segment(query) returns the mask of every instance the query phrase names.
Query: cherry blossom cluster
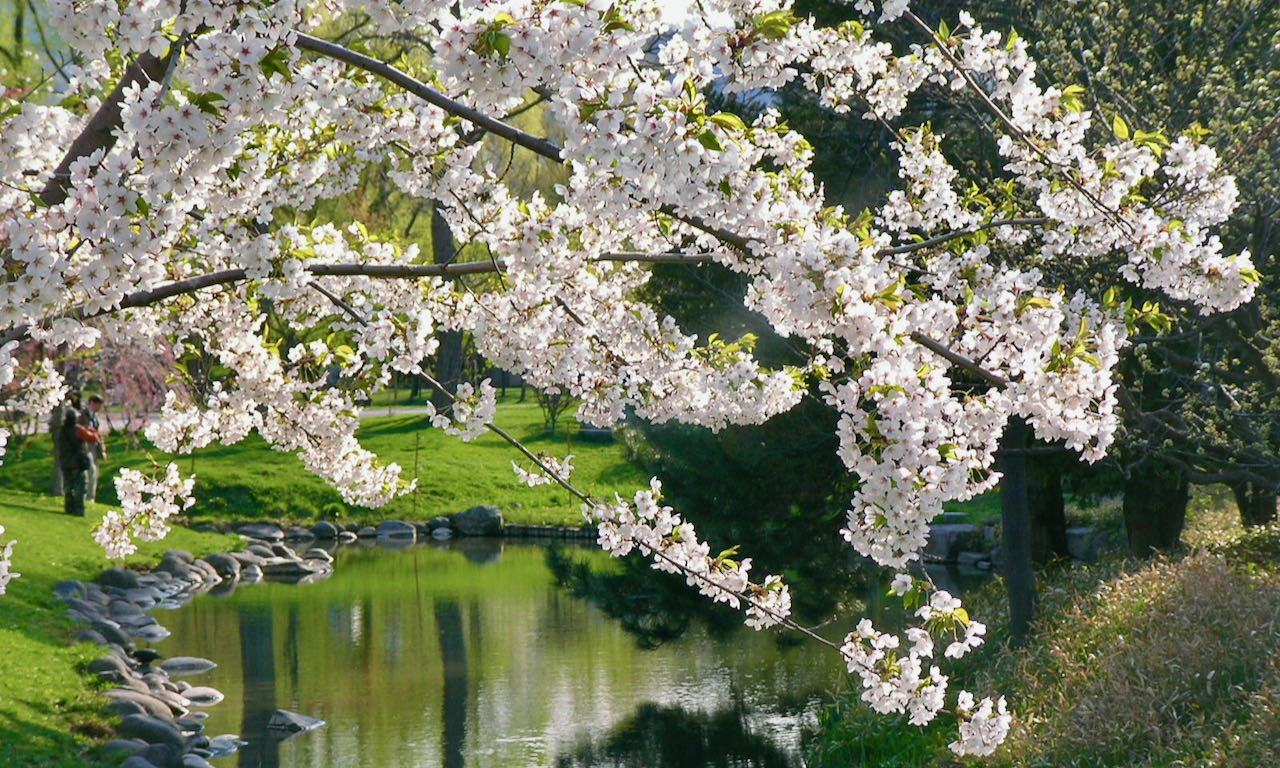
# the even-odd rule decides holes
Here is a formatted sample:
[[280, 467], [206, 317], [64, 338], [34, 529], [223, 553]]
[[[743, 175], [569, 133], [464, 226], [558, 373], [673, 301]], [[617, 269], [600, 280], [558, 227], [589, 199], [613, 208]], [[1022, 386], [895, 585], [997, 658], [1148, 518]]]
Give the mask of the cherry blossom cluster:
[[170, 463], [163, 469], [163, 475], [150, 478], [136, 470], [125, 468], [113, 479], [121, 508], [109, 510], [94, 530], [94, 537], [110, 558], [124, 558], [136, 551], [135, 537], [144, 541], [157, 541], [165, 537], [170, 529], [167, 520], [195, 504], [193, 496], [194, 476], [182, 477], [176, 464]]
[[6, 408], [30, 414], [49, 414], [66, 400], [70, 390], [63, 377], [55, 368], [52, 361], [46, 358], [40, 361], [36, 368], [25, 377], [23, 389], [19, 397], [6, 402]]
[[736, 609], [745, 605], [746, 624], [756, 630], [780, 624], [790, 616], [791, 600], [789, 589], [777, 575], [770, 575], [758, 584], [749, 579], [752, 563], [750, 558], [735, 559], [736, 548], [712, 557], [709, 544], [698, 539], [694, 526], [661, 502], [661, 482], [653, 477], [649, 489], [638, 491], [630, 502], [616, 496], [613, 503], [596, 503], [583, 506], [584, 518], [597, 524], [599, 546], [617, 558], [636, 550], [651, 558], [653, 569], [684, 576], [688, 584], [715, 602], [722, 602]]
[[492, 422], [496, 409], [496, 391], [491, 384], [489, 379], [484, 379], [477, 388], [466, 382], [459, 385], [453, 396], [451, 404], [447, 411], [438, 411], [432, 403], [427, 405], [428, 415], [432, 426], [443, 430], [448, 434], [456, 436], [464, 441], [469, 442], [484, 433]]
[[[12, 552], [17, 540], [10, 540], [4, 544], [0, 551], [0, 595], [5, 594], [8, 584], [12, 579], [20, 577], [20, 573], [11, 571], [11, 566]], [[0, 536], [4, 535], [5, 531], [4, 527], [0, 524]]]
[[[880, 713], [907, 713], [911, 724], [923, 725], [931, 721], [945, 705], [949, 679], [937, 665], [925, 666], [935, 653], [935, 635], [951, 635], [951, 641], [943, 654], [948, 658], [958, 659], [981, 644], [985, 631], [984, 624], [970, 619], [959, 600], [942, 590], [928, 591], [928, 601], [914, 613], [922, 622], [907, 629], [902, 637], [878, 631], [868, 619], [863, 619], [840, 647], [850, 673], [859, 675], [863, 687], [862, 700]], [[891, 592], [910, 601], [920, 600], [932, 586], [917, 581], [907, 573], [895, 576], [890, 588]], [[972, 707], [972, 695], [961, 691], [958, 706], [964, 721]], [[963, 729], [960, 742], [965, 750], [976, 746]], [[905, 651], [901, 649], [903, 637], [910, 645]], [[1005, 705], [1002, 698], [998, 705], [1002, 714]], [[986, 754], [989, 750], [961, 753]], [[1003, 733], [993, 744], [1003, 740]], [[989, 714], [988, 701], [983, 702]]]
[[529, 487], [554, 483], [558, 480], [565, 482], [569, 481], [573, 469], [572, 464], [573, 455], [568, 453], [562, 461], [550, 456], [539, 454], [538, 459], [541, 468], [529, 472], [513, 461], [512, 466], [513, 470], [520, 482]]

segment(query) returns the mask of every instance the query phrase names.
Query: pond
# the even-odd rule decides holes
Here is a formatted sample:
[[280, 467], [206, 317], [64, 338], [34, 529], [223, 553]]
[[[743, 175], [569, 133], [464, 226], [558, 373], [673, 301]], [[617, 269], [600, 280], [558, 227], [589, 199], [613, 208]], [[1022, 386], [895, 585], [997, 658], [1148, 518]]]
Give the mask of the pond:
[[[215, 765], [266, 768], [435, 767], [682, 768], [799, 766], [799, 737], [829, 693], [846, 684], [839, 656], [813, 643], [781, 648], [772, 634], [740, 629], [715, 637], [696, 625], [680, 638], [647, 651], [603, 612], [555, 585], [543, 545], [463, 538], [446, 546], [422, 544], [397, 551], [355, 546], [338, 550], [335, 575], [323, 582], [305, 585], [265, 584], [242, 587], [226, 596], [203, 595], [160, 619], [174, 634], [156, 646], [163, 655], [204, 657], [218, 662], [218, 668], [187, 681], [220, 689], [227, 699], [210, 709], [205, 732], [212, 736], [233, 732], [249, 743], [234, 755], [214, 760]], [[326, 726], [279, 743], [266, 730], [267, 719], [278, 707], [325, 720]], [[607, 569], [609, 558], [596, 549], [579, 549], [571, 555]]]

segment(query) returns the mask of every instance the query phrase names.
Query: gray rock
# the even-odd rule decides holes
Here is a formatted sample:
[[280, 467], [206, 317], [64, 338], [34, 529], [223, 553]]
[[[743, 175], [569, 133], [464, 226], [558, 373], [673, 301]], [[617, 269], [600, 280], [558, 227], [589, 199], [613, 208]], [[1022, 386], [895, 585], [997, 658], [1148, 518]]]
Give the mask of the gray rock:
[[171, 557], [170, 553], [166, 553], [156, 570], [163, 573], [167, 573], [175, 578], [190, 582], [203, 580], [197, 573], [193, 566], [186, 562], [176, 557]]
[[182, 766], [185, 768], [213, 768], [211, 763], [202, 757], [195, 754], [188, 753], [182, 757]]
[[137, 738], [152, 744], [168, 744], [181, 753], [185, 745], [185, 739], [182, 734], [172, 722], [149, 716], [136, 714], [124, 717], [116, 731], [127, 738]]
[[228, 554], [222, 553], [214, 553], [201, 558], [221, 577], [227, 579], [238, 579], [240, 574], [241, 562], [236, 558]]
[[119, 657], [114, 655], [109, 655], [91, 661], [87, 666], [87, 671], [96, 674], [101, 675], [105, 673], [114, 673], [125, 679], [132, 677], [132, 671], [127, 662]]
[[452, 538], [453, 534], [451, 528], [445, 527], [432, 529], [431, 537], [436, 540], [447, 540]]
[[102, 572], [98, 579], [99, 584], [103, 586], [109, 586], [116, 587], [127, 590], [137, 588], [139, 584], [138, 574], [136, 572], [120, 568], [111, 568]]
[[175, 724], [181, 728], [185, 732], [190, 732], [197, 733], [203, 731], [205, 726], [202, 721], [189, 716], [175, 719]]
[[73, 596], [63, 597], [63, 602], [67, 605], [70, 611], [90, 621], [102, 616], [103, 608], [94, 603]]
[[314, 534], [308, 529], [298, 526], [292, 526], [286, 533], [286, 539], [296, 541], [306, 541], [316, 538]]
[[304, 576], [319, 571], [319, 561], [313, 561], [307, 562], [300, 560], [281, 558], [276, 558], [272, 561], [269, 561], [262, 566], [262, 571], [265, 577], [270, 578]]
[[225, 734], [211, 738], [208, 748], [214, 757], [221, 757], [233, 754], [242, 746], [248, 743], [240, 740], [238, 735], [230, 734]]
[[375, 531], [378, 538], [389, 538], [414, 540], [416, 537], [416, 529], [413, 525], [397, 520], [388, 520], [380, 524]]
[[279, 542], [284, 540], [284, 532], [278, 526], [271, 524], [257, 523], [240, 526], [236, 530], [236, 532], [249, 538], [272, 542]]
[[272, 714], [266, 727], [271, 731], [276, 732], [277, 738], [287, 738], [293, 735], [313, 730], [326, 724], [320, 719], [310, 717], [286, 710], [279, 709]]
[[141, 755], [145, 759], [160, 768], [182, 768], [182, 756], [183, 748], [175, 748], [172, 744], [158, 743], [149, 746]]
[[134, 646], [128, 635], [124, 633], [116, 622], [106, 619], [100, 619], [92, 622], [93, 629], [103, 636], [108, 643], [112, 643], [124, 648], [132, 649]]
[[293, 549], [282, 543], [271, 544], [270, 547], [274, 555], [273, 556], [290, 559], [298, 559], [298, 555]]
[[1091, 527], [1073, 527], [1066, 530], [1068, 550], [1072, 558], [1086, 562], [1095, 562], [1099, 559], [1104, 542], [1104, 537], [1095, 534]]
[[333, 556], [326, 550], [317, 548], [313, 548], [306, 551], [303, 555], [304, 560], [316, 560], [327, 563], [333, 563]]
[[186, 698], [170, 690], [164, 689], [152, 691], [153, 698], [154, 697], [168, 706], [175, 717], [182, 717], [188, 715], [189, 711], [187, 708], [190, 703]]
[[128, 758], [121, 764], [121, 768], [160, 768], [140, 755], [133, 755]]
[[339, 532], [338, 539], [339, 541], [345, 543], [350, 543], [356, 541], [358, 538], [357, 534], [346, 530]]
[[126, 755], [126, 756], [138, 754], [147, 748], [147, 743], [143, 741], [135, 739], [126, 740], [118, 739], [112, 739], [103, 746], [103, 752], [108, 755]]
[[192, 527], [192, 530], [201, 533], [218, 533], [220, 532], [217, 526], [209, 523], [202, 523]]
[[178, 560], [187, 564], [191, 564], [195, 562], [195, 558], [191, 553], [184, 550], [173, 549], [165, 552], [164, 557]]
[[256, 545], [251, 545], [248, 549], [230, 553], [229, 554], [240, 563], [242, 568], [247, 565], [260, 565], [266, 556], [273, 556], [269, 549], [266, 549], [267, 555], [265, 556], [260, 553], [253, 551]]
[[501, 513], [496, 507], [489, 505], [480, 505], [454, 515], [452, 521], [454, 527], [459, 535], [472, 536], [496, 536], [502, 534], [503, 520]]
[[363, 526], [356, 532], [357, 538], [373, 538], [377, 536], [377, 529], [371, 526]]
[[978, 530], [973, 524], [938, 524], [930, 526], [929, 538], [924, 550], [924, 558], [938, 562], [955, 562], [960, 551], [977, 549], [981, 543]]
[[171, 636], [171, 631], [156, 622], [148, 625], [134, 628], [128, 633], [134, 638], [143, 640], [149, 643], [157, 643]]
[[240, 580], [242, 583], [255, 584], [261, 581], [264, 577], [262, 570], [258, 565], [246, 565], [242, 568]]
[[328, 521], [320, 521], [311, 527], [310, 531], [317, 539], [326, 540], [332, 540], [338, 537], [340, 530], [336, 525]]
[[86, 596], [85, 585], [78, 581], [74, 580], [64, 580], [57, 583], [54, 588], [54, 593], [58, 598], [64, 599], [69, 596], [82, 599]]
[[213, 706], [221, 702], [225, 697], [221, 692], [213, 688], [205, 686], [192, 687], [183, 691], [182, 696], [191, 702], [191, 706], [204, 707], [208, 707]]
[[[259, 542], [255, 542], [247, 548], [253, 554], [259, 557], [264, 561], [278, 556], [271, 545]], [[257, 565], [262, 565], [261, 560]]]
[[217, 667], [215, 662], [205, 659], [194, 657], [184, 657], [180, 656], [167, 659], [159, 665], [171, 677], [187, 676], [204, 673]]
[[97, 645], [104, 645], [108, 642], [101, 634], [95, 630], [89, 629], [82, 629], [72, 634], [71, 639], [77, 642], [86, 642], [93, 643]]
[[107, 705], [107, 709], [119, 717], [123, 717], [135, 714], [151, 714], [142, 705], [132, 700], [113, 698]]

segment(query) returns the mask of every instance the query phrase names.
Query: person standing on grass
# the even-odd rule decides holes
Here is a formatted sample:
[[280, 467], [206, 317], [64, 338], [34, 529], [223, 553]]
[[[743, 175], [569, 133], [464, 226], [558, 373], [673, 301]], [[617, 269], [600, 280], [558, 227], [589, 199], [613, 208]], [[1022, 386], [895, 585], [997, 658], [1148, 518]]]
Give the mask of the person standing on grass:
[[89, 464], [86, 477], [85, 501], [90, 502], [96, 501], [96, 493], [99, 477], [99, 462], [106, 458], [105, 443], [101, 435], [101, 429], [98, 415], [105, 401], [101, 395], [96, 393], [89, 396], [86, 408], [80, 412], [78, 423], [94, 432], [95, 441], [88, 445]]
[[79, 423], [80, 411], [77, 407], [78, 403], [74, 402], [65, 408], [64, 420], [59, 429], [59, 463], [63, 474], [64, 510], [66, 514], [83, 517], [85, 513], [84, 505], [88, 470], [92, 462], [90, 445], [97, 440], [97, 432]]
[[62, 443], [63, 426], [69, 406], [69, 402], [63, 401], [50, 414], [48, 422], [48, 430], [53, 443], [53, 477], [51, 491], [52, 495], [57, 496], [64, 494], [64, 481], [61, 458], [63, 452]]

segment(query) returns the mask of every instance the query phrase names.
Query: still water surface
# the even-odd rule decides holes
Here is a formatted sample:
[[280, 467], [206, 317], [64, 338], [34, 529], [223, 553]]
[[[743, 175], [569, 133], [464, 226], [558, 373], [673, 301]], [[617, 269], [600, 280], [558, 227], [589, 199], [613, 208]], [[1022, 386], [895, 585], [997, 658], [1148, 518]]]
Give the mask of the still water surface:
[[[844, 683], [838, 655], [811, 643], [781, 650], [771, 634], [741, 630], [717, 638], [698, 628], [655, 650], [644, 650], [607, 615], [554, 585], [542, 546], [490, 540], [462, 540], [447, 548], [421, 544], [398, 552], [356, 547], [339, 550], [334, 577], [312, 585], [264, 584], [240, 588], [228, 596], [204, 595], [160, 619], [174, 634], [156, 647], [167, 656], [189, 655], [213, 659], [219, 667], [188, 682], [216, 687], [227, 699], [209, 710], [206, 734], [233, 733], [250, 742], [239, 754], [213, 761], [221, 768], [416, 768], [528, 768], [535, 765], [562, 768], [789, 768], [799, 765], [799, 733], [828, 693]], [[266, 721], [277, 707], [324, 719], [327, 726], [280, 743], [266, 733]], [[607, 561], [602, 552], [583, 549], [574, 556]]]

